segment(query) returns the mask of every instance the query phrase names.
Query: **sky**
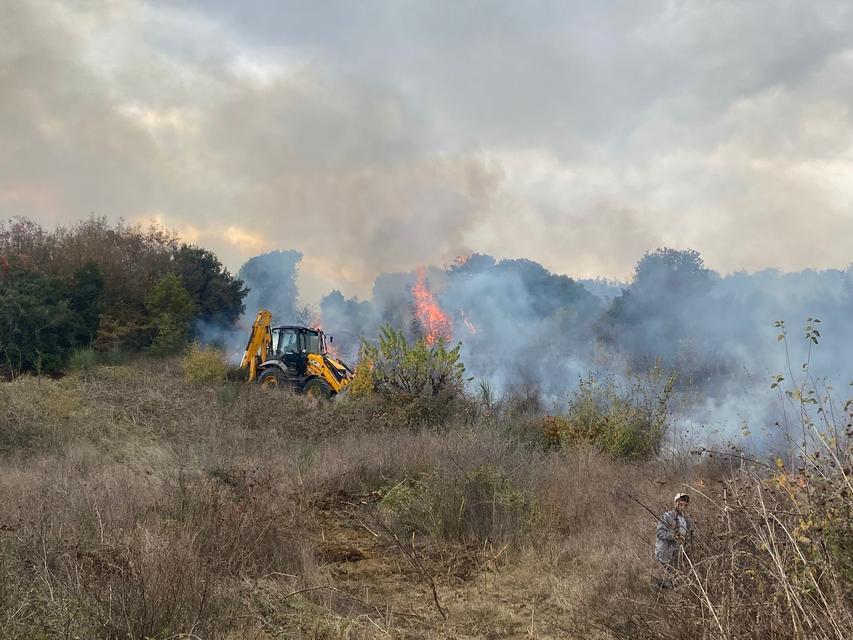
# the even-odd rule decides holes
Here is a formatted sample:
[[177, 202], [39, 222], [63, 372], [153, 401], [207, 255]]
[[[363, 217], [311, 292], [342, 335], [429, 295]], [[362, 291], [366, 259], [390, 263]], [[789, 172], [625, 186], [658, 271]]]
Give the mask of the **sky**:
[[309, 301], [336, 287], [348, 295], [367, 295], [377, 274], [445, 264], [472, 252], [536, 260], [559, 274], [626, 280], [643, 252], [662, 246], [697, 249], [715, 271], [846, 267], [853, 258], [853, 5], [849, 2], [678, 1], [572, 2], [434, 0], [356, 1], [0, 0], [0, 218], [24, 215], [50, 228], [94, 215], [167, 226], [189, 242], [214, 250], [234, 272], [247, 258], [276, 248], [302, 251], [300, 288]]

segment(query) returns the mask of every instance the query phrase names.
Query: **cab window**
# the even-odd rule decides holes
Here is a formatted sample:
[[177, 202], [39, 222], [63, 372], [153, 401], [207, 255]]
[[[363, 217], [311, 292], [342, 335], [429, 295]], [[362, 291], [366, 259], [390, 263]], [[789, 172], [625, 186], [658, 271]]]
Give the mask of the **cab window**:
[[320, 343], [320, 336], [318, 332], [307, 331], [303, 334], [304, 342], [304, 348], [308, 353], [317, 354], [321, 354]]
[[274, 331], [272, 345], [273, 352], [277, 355], [285, 353], [297, 351], [297, 334], [294, 330], [288, 329], [281, 329], [283, 330]]

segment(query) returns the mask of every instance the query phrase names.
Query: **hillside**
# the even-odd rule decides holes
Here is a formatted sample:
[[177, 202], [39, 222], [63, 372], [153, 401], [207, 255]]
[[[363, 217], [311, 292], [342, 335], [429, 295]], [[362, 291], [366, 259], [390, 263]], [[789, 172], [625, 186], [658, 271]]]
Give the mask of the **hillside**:
[[[640, 463], [622, 462], [584, 446], [550, 446], [539, 414], [518, 398], [489, 406], [469, 400], [439, 425], [414, 424], [409, 408], [368, 398], [317, 404], [283, 392], [264, 393], [239, 383], [195, 384], [184, 381], [178, 361], [141, 359], [123, 365], [98, 367], [56, 379], [24, 377], [0, 384], [0, 452], [4, 458], [0, 493], [0, 615], [4, 638], [609, 638], [696, 637], [724, 637], [750, 620], [756, 637], [803, 637], [789, 621], [812, 626], [814, 637], [851, 637], [851, 609], [849, 493], [840, 493], [850, 477], [840, 472], [840, 484], [798, 476], [812, 494], [837, 499], [835, 521], [820, 524], [825, 560], [807, 542], [773, 538], [773, 555], [761, 550], [763, 518], [753, 518], [757, 492], [784, 530], [793, 522], [783, 514], [802, 496], [785, 470], [767, 476], [728, 461], [684, 458]], [[662, 512], [675, 492], [687, 490], [695, 496], [690, 509], [700, 532], [692, 550], [696, 573], [679, 577], [674, 590], [660, 592], [651, 585], [657, 570], [651, 553], [656, 520], [634, 500]], [[806, 541], [821, 512], [815, 505], [814, 518], [795, 533]], [[773, 577], [776, 559], [785, 571]], [[724, 494], [731, 506], [719, 512]], [[804, 564], [789, 558], [803, 552]]]

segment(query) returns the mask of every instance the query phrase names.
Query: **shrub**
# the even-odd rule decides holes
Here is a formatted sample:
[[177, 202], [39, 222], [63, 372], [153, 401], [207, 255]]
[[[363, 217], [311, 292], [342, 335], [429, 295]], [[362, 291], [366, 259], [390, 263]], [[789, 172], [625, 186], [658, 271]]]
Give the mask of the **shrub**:
[[[830, 388], [817, 389], [808, 358], [802, 369], [805, 377], [796, 385], [781, 374], [773, 375], [771, 389], [777, 389], [783, 405], [791, 408], [793, 434], [779, 424], [789, 445], [788, 462], [779, 457], [771, 464], [737, 454], [743, 463], [737, 471], [697, 490], [698, 497], [693, 507], [700, 530], [695, 542], [679, 550], [682, 565], [671, 592], [642, 599], [631, 597], [631, 608], [621, 602], [606, 614], [608, 628], [622, 629], [616, 637], [649, 640], [665, 637], [696, 638], [853, 638], [853, 471], [853, 398], [838, 404]], [[805, 341], [818, 345], [819, 332], [810, 323], [805, 330]], [[778, 320], [779, 340], [788, 341], [784, 323]], [[666, 609], [659, 605], [663, 596], [668, 601]]]
[[240, 388], [237, 384], [227, 383], [217, 390], [217, 401], [221, 407], [228, 407], [233, 405], [239, 395]]
[[197, 343], [193, 343], [180, 363], [185, 378], [191, 382], [209, 383], [225, 381], [228, 369], [226, 357], [223, 351], [214, 347], [204, 347]]
[[416, 480], [407, 479], [391, 488], [383, 497], [382, 506], [394, 527], [407, 532], [414, 531], [442, 539], [464, 542], [473, 541], [495, 545], [518, 544], [536, 520], [536, 501], [515, 485], [503, 468], [490, 464], [482, 464], [470, 470], [438, 475], [428, 475]]
[[68, 366], [71, 370], [83, 373], [89, 373], [97, 366], [97, 356], [93, 348], [88, 348], [80, 348], [74, 351], [70, 357], [68, 362]]
[[503, 468], [486, 464], [477, 467], [465, 474], [455, 493], [445, 488], [436, 495], [436, 509], [441, 517], [441, 532], [444, 537], [455, 539], [472, 538], [497, 544], [503, 544], [518, 541], [534, 510], [534, 502], [514, 485]]
[[546, 434], [552, 443], [569, 446], [580, 443], [590, 443], [605, 452], [620, 458], [634, 460], [647, 459], [658, 453], [667, 424], [669, 403], [675, 379], [674, 375], [665, 379], [659, 369], [654, 369], [643, 378], [637, 376], [629, 387], [622, 386], [612, 379], [598, 380], [592, 377], [582, 380], [578, 389], [570, 401], [567, 413], [559, 416], [547, 416], [542, 423]]
[[387, 394], [410, 400], [420, 396], [448, 397], [460, 394], [463, 387], [464, 366], [460, 359], [461, 343], [449, 350], [442, 339], [429, 346], [424, 338], [409, 344], [402, 331], [396, 331], [389, 324], [381, 328], [378, 347], [363, 341], [362, 355], [371, 365], [374, 387]]
[[374, 391], [374, 386], [373, 373], [374, 365], [372, 359], [363, 354], [355, 371], [355, 374], [347, 390], [347, 394], [352, 398], [363, 398], [371, 395]]
[[101, 359], [104, 364], [111, 366], [116, 366], [126, 364], [128, 360], [128, 354], [120, 348], [114, 344], [111, 348], [101, 354]]
[[381, 505], [383, 510], [389, 517], [390, 523], [394, 528], [406, 531], [421, 531], [429, 534], [430, 510], [430, 502], [427, 488], [421, 483], [407, 478], [392, 487], [380, 491], [383, 495]]
[[22, 376], [8, 383], [0, 383], [0, 455], [12, 454], [19, 457], [53, 449], [76, 435], [74, 425], [87, 413], [83, 398], [75, 381], [70, 378], [55, 380], [46, 377]]
[[[695, 506], [704, 510], [699, 540], [679, 551], [682, 565], [672, 591], [640, 602], [628, 609], [623, 602], [607, 615], [607, 622], [624, 628], [617, 638], [647, 640], [665, 637], [696, 638], [735, 638], [739, 637], [762, 638], [849, 638], [853, 632], [853, 530], [850, 517], [851, 509], [849, 469], [826, 463], [796, 472], [743, 469], [732, 477], [723, 479], [720, 487], [708, 487]], [[679, 610], [677, 620], [663, 610], [658, 599], [663, 596], [668, 602], [667, 610]], [[838, 459], [844, 466], [853, 463], [850, 450]]]
[[[537, 474], [527, 453], [508, 440], [491, 430], [468, 432], [452, 431], [446, 434], [423, 432], [405, 437], [397, 436], [393, 441], [394, 459], [369, 457], [370, 462], [358, 469], [364, 491], [375, 487], [382, 496], [381, 508], [390, 526], [407, 538], [413, 531], [437, 539], [457, 542], [520, 547], [527, 534], [542, 526], [541, 510], [537, 497]], [[387, 434], [376, 446], [390, 442]]]

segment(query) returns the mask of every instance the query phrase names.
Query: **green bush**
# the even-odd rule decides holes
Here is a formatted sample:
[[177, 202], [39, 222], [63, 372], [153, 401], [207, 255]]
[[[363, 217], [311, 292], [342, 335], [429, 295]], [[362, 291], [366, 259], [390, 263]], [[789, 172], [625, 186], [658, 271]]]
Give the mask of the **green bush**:
[[68, 363], [69, 369], [82, 373], [87, 373], [92, 371], [97, 365], [97, 356], [93, 348], [79, 348], [74, 351], [70, 357]]
[[395, 331], [390, 325], [384, 325], [381, 330], [377, 347], [363, 340], [361, 361], [369, 363], [375, 389], [386, 394], [410, 400], [419, 397], [449, 397], [462, 394], [465, 368], [460, 359], [461, 343], [449, 350], [442, 339], [430, 346], [423, 338], [410, 344], [402, 332]]
[[146, 307], [152, 319], [153, 326], [157, 331], [151, 347], [152, 354], [159, 355], [168, 355], [179, 352], [186, 344], [191, 321], [196, 311], [196, 307], [177, 275], [169, 274], [159, 280], [150, 291], [145, 301]]
[[405, 479], [404, 481], [381, 491], [383, 495], [381, 505], [393, 528], [407, 532], [412, 531], [431, 534], [436, 532], [430, 530], [430, 524], [433, 520], [431, 513], [431, 501], [427, 487], [421, 483], [410, 479]]
[[517, 544], [535, 521], [537, 512], [535, 501], [516, 486], [503, 469], [495, 465], [485, 464], [466, 471], [459, 470], [449, 475], [428, 475], [416, 481], [408, 479], [387, 490], [382, 498], [382, 506], [393, 527], [408, 533], [414, 531], [442, 539], [464, 542], [473, 540], [495, 544]]
[[374, 391], [373, 371], [374, 367], [373, 360], [362, 350], [362, 354], [352, 380], [347, 389], [347, 393], [348, 397], [353, 399], [370, 397]]
[[86, 323], [91, 321], [91, 309], [80, 303], [79, 309], [87, 314], [85, 318], [75, 307], [76, 285], [58, 277], [47, 276], [24, 268], [15, 267], [6, 272], [0, 272], [0, 374], [17, 375], [24, 372], [53, 373], [60, 371], [68, 356], [76, 346], [87, 343], [91, 338], [91, 327]]
[[113, 345], [110, 349], [101, 354], [101, 361], [105, 364], [111, 366], [116, 366], [126, 364], [128, 360], [128, 354], [117, 345]]
[[568, 411], [562, 415], [546, 417], [543, 422], [545, 433], [552, 443], [567, 446], [589, 442], [602, 451], [622, 459], [637, 460], [649, 459], [659, 452], [669, 413], [669, 402], [676, 376], [664, 377], [659, 369], [654, 369], [644, 377], [636, 377], [630, 386], [621, 385], [613, 379], [597, 380], [591, 377], [583, 380], [569, 403]]
[[197, 343], [193, 343], [180, 363], [185, 378], [190, 382], [211, 383], [225, 381], [228, 369], [226, 357], [223, 351], [214, 347], [203, 347]]
[[217, 401], [220, 406], [225, 407], [231, 407], [239, 396], [240, 389], [239, 385], [228, 382], [217, 390]]
[[456, 496], [445, 490], [436, 495], [436, 509], [441, 515], [443, 537], [462, 540], [469, 538], [500, 544], [517, 542], [528, 524], [532, 523], [535, 510], [533, 501], [518, 488], [513, 483], [502, 468], [492, 465], [484, 465], [467, 472], [458, 487]]

